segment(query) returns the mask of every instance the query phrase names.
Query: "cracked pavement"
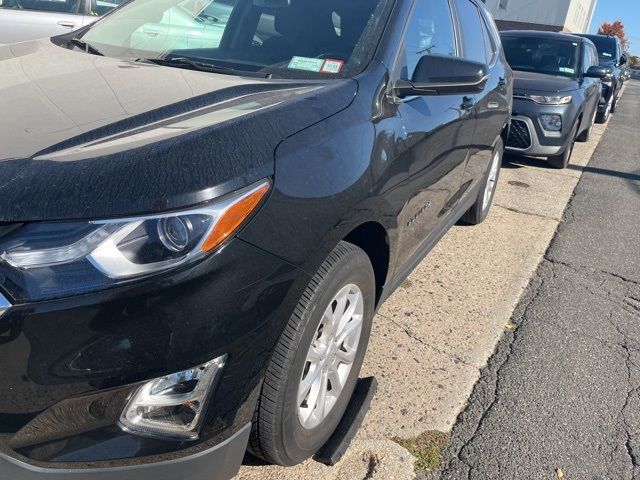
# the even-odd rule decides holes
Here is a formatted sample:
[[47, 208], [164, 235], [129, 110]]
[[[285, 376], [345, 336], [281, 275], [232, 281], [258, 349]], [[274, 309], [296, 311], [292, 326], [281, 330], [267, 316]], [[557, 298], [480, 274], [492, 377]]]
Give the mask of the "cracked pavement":
[[523, 479], [544, 479], [561, 478], [587, 480], [619, 480], [640, 478], [640, 155], [637, 142], [638, 126], [640, 122], [640, 82], [630, 82], [621, 104], [584, 173], [564, 214], [564, 220], [510, 320], [516, 327], [515, 332], [506, 332], [475, 387], [468, 404], [453, 430], [452, 442], [445, 456], [445, 469], [428, 477], [445, 480], [514, 478]]

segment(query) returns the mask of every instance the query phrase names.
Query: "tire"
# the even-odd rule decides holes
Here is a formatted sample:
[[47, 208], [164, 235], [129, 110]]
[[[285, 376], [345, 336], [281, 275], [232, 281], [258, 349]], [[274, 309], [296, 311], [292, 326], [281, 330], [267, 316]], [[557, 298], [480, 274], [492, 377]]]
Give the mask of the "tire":
[[501, 137], [497, 143], [492, 154], [492, 159], [484, 176], [478, 196], [473, 206], [465, 213], [461, 219], [462, 223], [469, 225], [478, 225], [484, 221], [487, 217], [491, 207], [500, 173], [504, 151], [504, 146]]
[[[366, 351], [370, 335], [375, 306], [375, 277], [369, 258], [364, 251], [352, 244], [341, 242], [327, 258], [309, 283], [278, 342], [268, 367], [257, 407], [254, 416], [249, 446], [251, 452], [268, 463], [289, 466], [297, 464], [313, 456], [326, 442], [333, 433], [341, 419], [353, 393]], [[308, 358], [312, 344], [320, 351], [323, 337], [332, 338], [325, 313], [339, 307], [335, 297], [346, 290], [356, 302], [351, 303], [347, 300], [345, 312], [352, 306], [362, 313], [361, 330], [359, 335], [354, 331], [346, 337], [343, 347], [349, 342], [356, 346], [350, 371], [346, 372], [344, 367], [347, 363], [341, 363], [336, 372], [342, 371], [342, 389], [335, 401], [330, 392], [335, 388], [331, 384], [331, 367], [320, 368], [324, 363], [318, 362], [315, 366]], [[316, 385], [324, 385], [328, 388], [326, 417], [321, 419], [320, 411], [308, 403], [319, 389]], [[318, 383], [298, 400], [303, 381], [317, 377], [311, 374], [316, 371], [320, 371]], [[346, 351], [334, 348], [330, 353], [320, 357], [335, 358]], [[353, 314], [345, 325], [351, 325], [358, 318], [358, 314]], [[356, 288], [361, 292], [361, 304], [356, 295]]]
[[600, 124], [604, 124], [608, 121], [610, 116], [613, 103], [613, 99], [611, 102], [612, 103], [607, 105], [607, 107], [604, 112], [598, 113], [596, 119], [596, 123]]
[[576, 137], [578, 126], [577, 123], [573, 128], [572, 132], [570, 136], [570, 142], [562, 154], [548, 157], [547, 161], [550, 167], [557, 169], [565, 169], [569, 165], [576, 141]]
[[594, 114], [588, 129], [584, 130], [577, 138], [577, 141], [582, 143], [587, 142], [590, 140], [593, 129], [596, 120], [597, 112], [597, 108]]
[[617, 113], [616, 112], [618, 103], [620, 99], [620, 93], [617, 93], [619, 94], [615, 97], [614, 98], [611, 108], [611, 114]]

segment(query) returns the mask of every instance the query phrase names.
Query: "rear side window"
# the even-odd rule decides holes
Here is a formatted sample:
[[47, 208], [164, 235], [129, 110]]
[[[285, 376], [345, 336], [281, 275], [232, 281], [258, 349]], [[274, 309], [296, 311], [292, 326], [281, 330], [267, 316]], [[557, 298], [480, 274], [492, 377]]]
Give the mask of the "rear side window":
[[480, 17], [480, 13], [476, 5], [469, 0], [456, 0], [456, 5], [460, 21], [460, 29], [462, 37], [463, 49], [463, 55], [466, 59], [487, 64], [487, 47], [485, 47], [485, 38], [486, 30]]
[[430, 0], [427, 2], [423, 1], [417, 2], [406, 30], [404, 42], [404, 47], [406, 58], [406, 69], [402, 70], [401, 79], [410, 80], [421, 57], [425, 55], [441, 55], [456, 56], [456, 44], [453, 23], [450, 6], [448, 0]]

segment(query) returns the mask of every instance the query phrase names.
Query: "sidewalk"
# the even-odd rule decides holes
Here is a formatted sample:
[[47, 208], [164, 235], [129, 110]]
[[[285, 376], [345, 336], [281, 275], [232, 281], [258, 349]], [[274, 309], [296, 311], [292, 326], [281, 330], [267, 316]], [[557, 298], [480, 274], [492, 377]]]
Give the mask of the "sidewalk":
[[584, 174], [564, 215], [564, 221], [530, 284], [511, 321], [517, 328], [502, 339], [473, 393], [469, 405], [454, 430], [452, 444], [447, 454], [448, 465], [441, 477], [445, 479], [586, 479], [618, 480], [638, 478], [640, 463], [640, 158], [638, 143], [640, 128], [640, 83], [630, 81], [618, 110]]

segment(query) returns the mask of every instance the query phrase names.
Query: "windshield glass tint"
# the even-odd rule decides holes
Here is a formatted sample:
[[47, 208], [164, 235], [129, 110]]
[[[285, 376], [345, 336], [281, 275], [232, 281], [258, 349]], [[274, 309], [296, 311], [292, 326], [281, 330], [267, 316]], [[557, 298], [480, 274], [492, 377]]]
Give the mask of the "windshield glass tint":
[[262, 73], [292, 78], [337, 77], [354, 74], [364, 69], [372, 57], [385, 24], [393, 0], [133, 0], [89, 30], [82, 38], [108, 56], [142, 59], [160, 59], [185, 58], [236, 70]]
[[616, 48], [616, 43], [614, 38], [602, 37], [597, 36], [587, 37], [596, 45], [600, 59], [613, 60], [615, 56]]
[[546, 38], [503, 36], [504, 51], [508, 62], [514, 70], [537, 72], [546, 74], [566, 76], [577, 76], [579, 69], [580, 53], [579, 42], [575, 42]]

